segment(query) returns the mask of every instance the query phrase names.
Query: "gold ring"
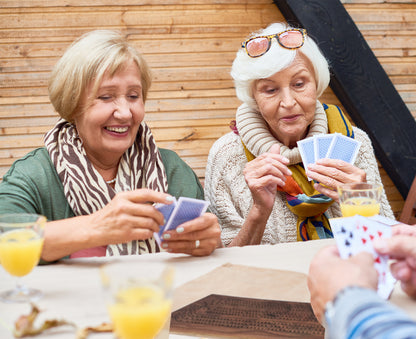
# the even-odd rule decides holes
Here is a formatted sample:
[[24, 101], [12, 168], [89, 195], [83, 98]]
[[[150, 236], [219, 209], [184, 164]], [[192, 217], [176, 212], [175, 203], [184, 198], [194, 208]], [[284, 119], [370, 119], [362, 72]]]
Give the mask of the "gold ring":
[[195, 243], [195, 248], [199, 248], [200, 244], [200, 240], [196, 240]]

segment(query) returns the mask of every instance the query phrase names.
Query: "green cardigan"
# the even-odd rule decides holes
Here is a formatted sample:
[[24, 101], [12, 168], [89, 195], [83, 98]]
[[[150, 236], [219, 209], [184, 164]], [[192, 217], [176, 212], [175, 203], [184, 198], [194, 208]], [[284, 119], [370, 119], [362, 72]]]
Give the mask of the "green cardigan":
[[[74, 214], [65, 197], [62, 184], [45, 147], [36, 149], [13, 163], [8, 172], [4, 175], [3, 180], [0, 184], [0, 214], [7, 213], [34, 213], [44, 215], [50, 221], [63, 219], [73, 217]], [[185, 196], [199, 199], [203, 199], [203, 189], [196, 175], [193, 171], [175, 152], [168, 150], [159, 148], [163, 163], [167, 174], [168, 186], [168, 193], [176, 197]]]

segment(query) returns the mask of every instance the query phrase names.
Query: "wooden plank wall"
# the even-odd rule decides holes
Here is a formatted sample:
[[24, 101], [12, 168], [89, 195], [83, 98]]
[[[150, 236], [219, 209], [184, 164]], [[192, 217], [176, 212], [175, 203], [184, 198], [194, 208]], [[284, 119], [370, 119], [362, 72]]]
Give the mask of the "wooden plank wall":
[[213, 142], [229, 130], [228, 125], [238, 105], [230, 75], [230, 66], [241, 41], [248, 33], [275, 21], [282, 21], [283, 17], [270, 0], [223, 1], [189, 0], [116, 1], [108, 0], [53, 0], [49, 1], [37, 0], [19, 1], [0, 1], [0, 128], [0, 177], [4, 174], [13, 161], [34, 147], [42, 145], [42, 136], [56, 120], [56, 114], [48, 101], [47, 88], [48, 75], [52, 67], [68, 46], [79, 35], [94, 29], [117, 29], [127, 33], [135, 46], [144, 54], [152, 69], [154, 80], [146, 106], [146, 118], [160, 146], [177, 151], [197, 173], [199, 177], [204, 178], [206, 157]]
[[[412, 0], [340, 0], [350, 15], [394, 85], [413, 116], [416, 117], [416, 2]], [[383, 169], [381, 169], [382, 179], [391, 204], [396, 216], [398, 216], [403, 207], [403, 198]]]
[[[238, 105], [229, 71], [236, 52], [242, 39], [251, 32], [264, 27], [272, 22], [285, 20], [271, 0], [117, 0], [0, 0], [0, 180], [14, 160], [36, 147], [42, 146], [42, 135], [57, 121], [57, 115], [48, 101], [47, 83], [50, 70], [71, 42], [81, 34], [94, 29], [116, 29], [127, 33], [133, 44], [144, 54], [152, 69], [154, 80], [146, 106], [146, 120], [152, 129], [159, 146], [175, 150], [196, 172], [203, 182], [207, 155], [213, 141], [229, 131], [228, 122], [234, 118], [235, 110]], [[416, 42], [414, 38], [416, 22], [416, 4], [393, 1], [345, 0], [344, 4], [412, 112], [416, 117]], [[383, 178], [391, 203], [396, 214], [400, 212], [404, 201], [384, 171]], [[325, 102], [339, 104], [337, 99], [329, 89], [321, 99]]]

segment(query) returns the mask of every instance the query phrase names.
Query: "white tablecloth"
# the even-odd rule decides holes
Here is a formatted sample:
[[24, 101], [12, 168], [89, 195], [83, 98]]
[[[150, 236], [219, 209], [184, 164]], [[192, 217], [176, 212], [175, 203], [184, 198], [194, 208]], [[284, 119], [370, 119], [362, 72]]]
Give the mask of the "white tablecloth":
[[[56, 264], [36, 267], [29, 275], [23, 278], [22, 282], [31, 287], [41, 289], [44, 293], [44, 297], [35, 303], [43, 310], [38, 319], [39, 323], [45, 319], [63, 319], [74, 322], [81, 327], [96, 326], [109, 320], [104, 303], [99, 274], [99, 266], [106, 261], [112, 259], [102, 258], [67, 260]], [[171, 263], [175, 268], [175, 289], [227, 263], [231, 264], [292, 271], [307, 274], [310, 261], [318, 249], [326, 245], [334, 243], [333, 239], [312, 241], [301, 243], [287, 243], [271, 246], [252, 246], [218, 249], [211, 256], [201, 258], [165, 253], [137, 256], [125, 256], [122, 260], [131, 261], [133, 269], [136, 264], [139, 269], [141, 261], [161, 261]], [[7, 328], [11, 327], [18, 316], [30, 312], [30, 306], [26, 304], [6, 304], [0, 302], [0, 338], [13, 338]], [[416, 303], [408, 298], [401, 290], [398, 283], [390, 300], [404, 309], [416, 319]], [[37, 338], [54, 338], [59, 339], [74, 338], [74, 331], [67, 327], [61, 327]], [[15, 280], [0, 267], [0, 291], [12, 288]], [[112, 338], [112, 334], [99, 334], [88, 337], [104, 339]], [[176, 339], [182, 337], [177, 335], [169, 336]], [[255, 278], [252, 285], [255, 286]]]

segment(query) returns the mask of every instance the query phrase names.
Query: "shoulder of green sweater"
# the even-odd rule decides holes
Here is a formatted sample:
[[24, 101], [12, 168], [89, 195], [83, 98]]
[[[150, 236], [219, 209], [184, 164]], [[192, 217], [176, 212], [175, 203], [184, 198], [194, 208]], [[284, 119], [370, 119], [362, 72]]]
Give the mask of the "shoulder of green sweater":
[[170, 172], [173, 170], [177, 169], [188, 170], [193, 171], [190, 167], [185, 161], [181, 159], [177, 153], [171, 150], [166, 149], [162, 148], [158, 148], [164, 165], [166, 170], [166, 172]]
[[158, 149], [161, 155], [162, 159], [163, 162], [168, 161], [171, 159], [180, 158], [177, 154], [177, 153], [171, 150], [162, 148], [159, 147]]
[[45, 147], [41, 147], [34, 150], [28, 153], [19, 159], [14, 162], [7, 173], [5, 174], [4, 179], [9, 175], [13, 175], [17, 173], [33, 178], [36, 180], [42, 180], [42, 179], [50, 181], [54, 178], [60, 181], [57, 173], [55, 168]]
[[52, 163], [48, 153], [45, 147], [41, 147], [33, 150], [14, 162], [11, 167], [11, 169], [18, 167], [29, 167], [33, 166], [52, 167]]
[[54, 192], [56, 193], [55, 188], [61, 191], [63, 190], [61, 182], [54, 166], [45, 147], [38, 148], [28, 153], [14, 162], [7, 173], [3, 176], [3, 182], [26, 187], [27, 190], [30, 186], [34, 191], [50, 192], [52, 187], [54, 188]]
[[196, 174], [190, 166], [184, 161], [173, 151], [167, 149], [159, 148], [159, 150], [165, 169], [167, 176], [169, 189], [169, 193], [177, 197], [184, 196], [203, 199], [203, 189], [199, 180]]

